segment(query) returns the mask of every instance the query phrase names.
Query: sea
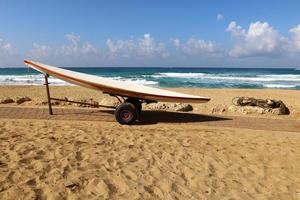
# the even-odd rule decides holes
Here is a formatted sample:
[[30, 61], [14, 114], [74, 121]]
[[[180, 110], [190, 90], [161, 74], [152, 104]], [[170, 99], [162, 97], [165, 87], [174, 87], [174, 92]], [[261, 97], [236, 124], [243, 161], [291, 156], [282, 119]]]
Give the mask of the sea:
[[[89, 67], [83, 67], [81, 68], [66, 68], [68, 69], [80, 72], [91, 74], [116, 80], [120, 80], [132, 83], [146, 85], [154, 87], [176, 87], [193, 88], [197, 87], [206, 88], [253, 88], [257, 89], [266, 88], [270, 88], [291, 89], [300, 90], [300, 69], [286, 68], [184, 68], [160, 68], [114, 67], [109, 68]], [[38, 72], [28, 68], [0, 68], [0, 85], [42, 85], [44, 82], [44, 76]], [[53, 85], [72, 85], [61, 80], [52, 77], [48, 80]]]

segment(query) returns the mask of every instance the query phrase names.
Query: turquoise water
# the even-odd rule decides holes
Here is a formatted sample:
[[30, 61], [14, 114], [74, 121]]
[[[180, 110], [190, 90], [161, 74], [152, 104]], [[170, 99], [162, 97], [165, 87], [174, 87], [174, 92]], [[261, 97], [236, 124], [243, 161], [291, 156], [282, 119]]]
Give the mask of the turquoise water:
[[[109, 78], [119, 80], [156, 87], [192, 87], [215, 88], [275, 88], [296, 89], [300, 89], [300, 70], [289, 68], [276, 69], [264, 68], [98, 68], [69, 68], [67, 69]], [[40, 85], [44, 83], [44, 77], [39, 73], [31, 69], [25, 68], [0, 68], [0, 85]], [[69, 85], [68, 83], [54, 78], [50, 78], [51, 85]]]

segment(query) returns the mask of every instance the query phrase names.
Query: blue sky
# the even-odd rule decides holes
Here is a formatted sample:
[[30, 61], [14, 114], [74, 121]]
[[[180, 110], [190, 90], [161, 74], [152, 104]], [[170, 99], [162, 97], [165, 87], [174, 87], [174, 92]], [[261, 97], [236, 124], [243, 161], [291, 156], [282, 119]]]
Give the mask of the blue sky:
[[80, 1], [32, 1], [0, 0], [0, 66], [22, 66], [22, 58], [28, 58], [51, 64], [66, 66], [96, 66], [103, 67], [108, 66], [175, 67], [300, 67], [300, 1], [223, 1], [219, 0], [195, 1], [123, 1]]

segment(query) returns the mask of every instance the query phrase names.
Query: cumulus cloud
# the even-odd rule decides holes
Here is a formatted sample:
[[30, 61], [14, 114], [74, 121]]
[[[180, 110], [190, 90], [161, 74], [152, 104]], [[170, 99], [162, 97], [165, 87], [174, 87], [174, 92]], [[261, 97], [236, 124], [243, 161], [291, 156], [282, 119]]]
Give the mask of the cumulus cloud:
[[108, 48], [111, 55], [114, 56], [129, 57], [135, 49], [135, 44], [133, 40], [115, 40], [108, 39], [106, 42], [106, 44]]
[[293, 35], [291, 36], [290, 45], [291, 51], [300, 51], [300, 23], [299, 25], [289, 30], [289, 32]]
[[223, 14], [219, 13], [218, 15], [217, 13], [216, 20], [219, 21], [220, 21], [224, 19], [224, 18]]
[[242, 27], [238, 25], [237, 24], [235, 21], [231, 21], [233, 22], [230, 22], [226, 30], [226, 31], [231, 33], [233, 37], [234, 36], [237, 37], [244, 36], [246, 33], [244, 29], [242, 29]]
[[169, 56], [170, 55], [168, 51], [165, 46], [165, 44], [160, 42], [156, 42], [153, 37], [149, 34], [144, 34], [143, 38], [139, 39], [121, 40], [116, 40], [108, 39], [106, 43], [107, 46], [109, 51], [109, 55], [113, 57], [129, 57], [136, 56], [153, 57], [157, 57], [164, 58]]
[[60, 55], [72, 56], [73, 55], [82, 55], [97, 54], [97, 49], [91, 44], [89, 42], [81, 43], [80, 38], [80, 36], [73, 33], [72, 33], [64, 35], [69, 42], [71, 42], [67, 45], [62, 45], [58, 50], [56, 53]]
[[175, 39], [174, 38], [173, 43], [175, 47], [178, 51], [187, 55], [197, 55], [207, 53], [215, 53], [217, 50], [217, 45], [215, 44], [211, 41], [206, 41], [192, 37], [185, 42], [181, 42], [179, 39]]
[[242, 27], [238, 25], [233, 20], [228, 26], [226, 30], [227, 32], [231, 33], [231, 35], [235, 40], [236, 43], [233, 48], [229, 51], [229, 55], [234, 57], [251, 56], [266, 56], [277, 55], [281, 53], [284, 47], [287, 43], [287, 40], [279, 34], [277, 30], [276, 30], [266, 22], [262, 22], [258, 21], [250, 24], [248, 30], [243, 29]]
[[43, 44], [33, 43], [33, 47], [30, 51], [30, 56], [37, 58], [58, 57], [72, 57], [85, 56], [94, 55], [98, 53], [98, 49], [88, 42], [81, 43], [80, 36], [73, 33], [69, 33], [71, 34], [66, 34], [65, 37], [69, 43], [54, 47], [52, 47], [48, 45]]

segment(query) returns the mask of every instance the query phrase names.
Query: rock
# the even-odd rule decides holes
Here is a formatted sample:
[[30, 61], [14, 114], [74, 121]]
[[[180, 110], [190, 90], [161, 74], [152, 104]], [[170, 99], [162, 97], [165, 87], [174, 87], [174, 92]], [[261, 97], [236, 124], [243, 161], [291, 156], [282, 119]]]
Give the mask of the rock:
[[290, 112], [288, 108], [281, 100], [267, 99], [258, 99], [251, 97], [237, 97], [232, 100], [235, 101], [234, 105], [241, 107], [242, 107], [242, 110], [240, 110], [244, 113], [259, 113], [261, 114], [270, 113], [279, 115], [290, 114]]
[[193, 109], [192, 105], [183, 103], [170, 104], [164, 103], [155, 103], [147, 105], [147, 109], [148, 108], [152, 110], [162, 110], [167, 111], [165, 110], [174, 111], [188, 112], [193, 110]]
[[12, 98], [6, 97], [7, 98], [2, 99], [0, 103], [3, 104], [14, 103], [14, 100]]
[[219, 105], [215, 107], [213, 107], [211, 112], [214, 113], [222, 113], [226, 111], [226, 106], [224, 105]]
[[273, 109], [271, 111], [272, 114], [281, 115], [286, 115], [290, 114], [290, 113], [289, 109], [285, 106], [281, 106], [281, 107]]
[[163, 103], [153, 103], [155, 104], [151, 104], [148, 106], [150, 109], [157, 110], [165, 110], [169, 109], [169, 105], [168, 107], [167, 104]]
[[189, 104], [184, 103], [180, 103], [178, 104], [174, 104], [173, 109], [176, 111], [186, 112], [193, 111], [193, 107]]
[[[60, 101], [51, 101], [51, 105], [60, 105]], [[45, 103], [48, 104], [48, 102]]]
[[27, 96], [23, 97], [18, 97], [16, 98], [16, 102], [17, 104], [21, 104], [27, 101], [31, 101], [32, 100], [28, 97]]
[[26, 96], [24, 97], [25, 101], [31, 101], [32, 99]]
[[278, 115], [289, 115], [290, 114], [290, 110], [289, 109], [282, 101], [279, 101], [280, 105], [279, 110], [278, 114], [279, 113]]
[[231, 105], [228, 107], [228, 111], [233, 112], [237, 112], [238, 108], [237, 106]]
[[242, 108], [242, 112], [246, 114], [258, 113], [259, 114], [264, 114], [268, 112], [268, 109], [261, 108], [261, 107], [250, 106], [246, 106]]
[[236, 106], [232, 105], [228, 107], [228, 111], [233, 112], [238, 112], [244, 114], [266, 114], [268, 113], [278, 115], [283, 115], [289, 113], [289, 112], [288, 108], [284, 107], [280, 108], [263, 108], [256, 106]]
[[117, 106], [121, 103], [116, 99], [108, 98], [103, 98], [99, 103], [100, 105], [111, 106]]

